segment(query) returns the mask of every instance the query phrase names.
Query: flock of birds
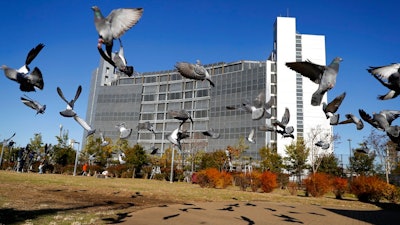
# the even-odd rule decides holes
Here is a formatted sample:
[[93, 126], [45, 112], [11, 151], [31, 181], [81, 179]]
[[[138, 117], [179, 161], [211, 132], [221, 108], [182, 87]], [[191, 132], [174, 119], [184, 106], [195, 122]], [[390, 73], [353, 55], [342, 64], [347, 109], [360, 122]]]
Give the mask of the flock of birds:
[[[400, 111], [394, 110], [384, 110], [370, 115], [360, 108], [359, 113], [362, 120], [350, 113], [345, 115], [346, 119], [340, 122], [337, 112], [346, 95], [345, 91], [328, 103], [322, 103], [322, 96], [335, 86], [341, 58], [337, 57], [328, 65], [318, 65], [308, 60], [300, 62], [287, 62], [286, 66], [317, 84], [319, 88], [312, 94], [311, 105], [316, 106], [323, 105], [322, 109], [331, 125], [354, 123], [359, 131], [364, 128], [363, 120], [379, 130], [385, 131], [389, 138], [400, 147], [400, 127], [391, 123], [400, 115]], [[117, 70], [129, 76], [134, 74], [134, 66], [128, 66], [125, 57], [121, 37], [139, 21], [143, 14], [143, 8], [121, 8], [113, 10], [105, 18], [97, 6], [93, 6], [94, 18], [94, 24], [99, 36], [97, 48], [100, 56]], [[37, 89], [44, 90], [44, 80], [40, 70], [37, 66], [31, 71], [29, 66], [45, 46], [41, 43], [28, 52], [24, 65], [18, 69], [11, 68], [5, 65], [0, 66], [6, 77], [18, 83], [21, 91], [26, 92], [33, 92]], [[371, 67], [367, 70], [383, 85], [389, 89], [388, 94], [377, 96], [381, 101], [397, 97], [400, 93], [400, 63], [396, 63], [378, 67]], [[264, 90], [254, 98], [253, 103], [247, 100], [238, 105], [225, 107], [229, 110], [241, 110], [250, 114], [252, 120], [258, 120], [272, 116], [268, 111], [274, 103], [271, 99], [266, 102]], [[186, 78], [201, 81], [208, 81], [212, 87], [216, 87], [210, 75], [198, 59], [195, 64], [184, 62], [177, 62], [175, 66], [179, 74]], [[181, 150], [181, 141], [189, 136], [186, 130], [182, 130], [182, 126], [188, 119], [193, 124], [193, 120], [188, 110], [170, 110], [167, 115], [180, 121], [179, 126], [168, 135], [167, 139]], [[79, 85], [73, 99], [67, 101], [60, 87], [57, 87], [57, 92], [61, 99], [67, 104], [66, 109], [59, 112], [62, 117], [72, 118], [86, 130], [88, 136], [97, 132], [87, 122], [78, 116], [74, 109], [74, 104], [77, 100], [83, 88]], [[272, 120], [270, 125], [264, 124], [258, 127], [258, 131], [279, 133], [285, 138], [293, 138], [294, 127], [288, 125], [290, 120], [290, 113], [287, 107], [281, 120], [276, 119]], [[35, 110], [37, 114], [44, 114], [46, 106], [25, 95], [21, 99], [22, 103]], [[121, 123], [115, 126], [119, 130], [121, 139], [126, 139], [131, 135], [132, 129], [126, 127], [125, 123]], [[148, 122], [138, 124], [138, 130], [144, 129], [156, 134], [153, 125]], [[201, 133], [211, 138], [219, 138], [220, 134], [211, 129]], [[253, 128], [246, 138], [250, 143], [255, 143], [256, 128]], [[322, 140], [315, 144], [323, 149], [329, 149], [329, 142]], [[119, 40], [119, 50], [112, 56], [114, 40]], [[101, 145], [104, 146], [108, 144], [104, 137], [104, 133], [100, 131]], [[158, 149], [153, 146], [150, 154], [156, 154]], [[102, 50], [104, 44], [106, 51]]]

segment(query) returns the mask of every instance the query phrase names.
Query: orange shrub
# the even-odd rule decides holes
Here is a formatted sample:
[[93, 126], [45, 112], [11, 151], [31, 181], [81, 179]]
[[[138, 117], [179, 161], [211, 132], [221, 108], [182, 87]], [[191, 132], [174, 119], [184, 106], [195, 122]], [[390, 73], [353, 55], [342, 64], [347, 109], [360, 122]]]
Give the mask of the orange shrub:
[[261, 180], [261, 188], [264, 192], [269, 193], [273, 191], [273, 189], [277, 187], [277, 175], [269, 171], [264, 171], [266, 172], [263, 172], [260, 178]]
[[330, 184], [329, 183], [329, 178], [327, 174], [323, 173], [316, 173], [314, 174], [310, 174], [304, 181], [306, 189], [306, 192], [310, 194], [314, 197], [320, 197], [327, 193], [331, 188]]
[[201, 187], [220, 188], [225, 188], [232, 183], [232, 178], [230, 174], [226, 172], [220, 172], [216, 169], [214, 168], [210, 168], [208, 169], [199, 171], [197, 174], [197, 182]]
[[356, 195], [360, 201], [370, 202], [368, 201], [378, 202], [383, 198], [387, 199], [391, 201], [396, 201], [398, 195], [397, 190], [393, 185], [387, 183], [376, 176], [360, 176], [355, 178], [354, 178], [351, 184], [351, 192]]
[[262, 173], [261, 173], [257, 171], [255, 171], [251, 172], [248, 176], [249, 176], [250, 186], [251, 190], [254, 192], [256, 192], [260, 187], [261, 189], [262, 185], [261, 179]]
[[336, 199], [342, 199], [342, 195], [344, 194], [347, 189], [348, 183], [347, 179], [339, 177], [333, 177], [331, 181], [332, 187], [332, 189], [335, 195]]

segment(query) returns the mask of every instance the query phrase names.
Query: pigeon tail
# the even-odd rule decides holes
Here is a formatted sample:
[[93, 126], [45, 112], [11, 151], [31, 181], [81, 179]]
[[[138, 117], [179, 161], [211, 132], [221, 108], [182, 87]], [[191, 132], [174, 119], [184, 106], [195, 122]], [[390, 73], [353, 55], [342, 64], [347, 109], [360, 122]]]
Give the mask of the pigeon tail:
[[380, 100], [385, 100], [392, 99], [396, 97], [400, 94], [400, 92], [397, 92], [393, 90], [391, 90], [385, 95], [379, 95], [378, 98]]
[[335, 114], [331, 116], [330, 119], [330, 125], [337, 125], [339, 121], [339, 116], [340, 118], [339, 114]]
[[311, 101], [311, 105], [316, 106], [317, 106], [321, 105], [322, 101], [322, 99], [326, 91], [322, 91], [318, 90], [317, 91], [313, 93]]
[[215, 87], [215, 85], [212, 80], [211, 82], [211, 79], [207, 79], [212, 87]]

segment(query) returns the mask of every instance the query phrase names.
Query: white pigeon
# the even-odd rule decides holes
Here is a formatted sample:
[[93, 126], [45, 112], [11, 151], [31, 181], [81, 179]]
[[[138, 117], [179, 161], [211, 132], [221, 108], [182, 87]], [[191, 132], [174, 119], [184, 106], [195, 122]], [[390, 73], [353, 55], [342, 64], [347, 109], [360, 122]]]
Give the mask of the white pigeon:
[[255, 137], [255, 130], [256, 129], [252, 128], [249, 134], [246, 138], [249, 142], [254, 144], [255, 143], [256, 143], [255, 139], [254, 135]]
[[125, 139], [129, 138], [132, 132], [132, 129], [129, 129], [125, 127], [125, 123], [123, 123], [125, 122], [121, 123], [117, 125], [116, 124], [116, 128], [118, 128], [120, 133], [119, 137], [121, 138], [119, 139]]
[[105, 140], [103, 133], [103, 132], [100, 131], [101, 144], [99, 144], [103, 147], [108, 145], [110, 143], [106, 140]]

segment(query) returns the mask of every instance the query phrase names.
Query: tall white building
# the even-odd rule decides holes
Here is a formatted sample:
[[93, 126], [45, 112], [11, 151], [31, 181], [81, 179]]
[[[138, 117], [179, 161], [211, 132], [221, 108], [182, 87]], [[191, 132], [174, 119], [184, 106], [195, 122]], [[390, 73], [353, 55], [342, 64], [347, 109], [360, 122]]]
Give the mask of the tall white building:
[[[303, 137], [305, 141], [309, 144], [308, 147], [315, 149], [314, 144], [317, 139], [324, 139], [326, 135], [332, 137], [332, 129], [322, 110], [322, 106], [311, 106], [311, 96], [318, 87], [318, 85], [314, 83], [308, 78], [303, 76], [288, 68], [284, 63], [291, 62], [309, 60], [317, 64], [326, 65], [325, 50], [325, 36], [321, 35], [317, 35], [301, 34], [297, 32], [296, 25], [296, 19], [288, 17], [278, 17], [274, 25], [273, 50], [267, 62], [267, 80], [266, 78], [267, 94], [276, 99], [276, 113], [272, 113], [280, 120], [287, 106], [290, 112], [290, 120], [289, 124], [295, 127], [295, 139], [298, 137]], [[278, 151], [282, 156], [285, 151], [285, 147], [291, 143], [291, 138], [283, 138], [279, 135], [270, 139], [273, 144], [276, 141]], [[311, 141], [312, 133], [317, 133], [321, 135]], [[323, 98], [323, 102], [327, 102], [327, 93]]]

